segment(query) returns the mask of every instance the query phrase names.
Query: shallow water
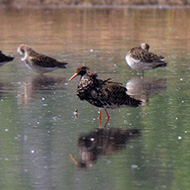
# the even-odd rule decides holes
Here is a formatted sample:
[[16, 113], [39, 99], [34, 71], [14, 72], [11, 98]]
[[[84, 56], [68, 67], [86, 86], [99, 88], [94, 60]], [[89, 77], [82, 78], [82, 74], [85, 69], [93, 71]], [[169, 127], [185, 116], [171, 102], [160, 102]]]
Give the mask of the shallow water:
[[[189, 189], [190, 185], [189, 147], [190, 143], [189, 122], [189, 104], [190, 88], [189, 84], [190, 40], [190, 9], [151, 9], [97, 8], [67, 8], [69, 9], [15, 10], [0, 10], [0, 38], [1, 44], [0, 48], [5, 54], [14, 54], [15, 60], [2, 66], [0, 70], [0, 116], [1, 120], [0, 137], [0, 189], [75, 189], [80, 190], [89, 189], [145, 189]], [[98, 125], [98, 109], [86, 102], [80, 101], [76, 94], [76, 90], [78, 78], [68, 84], [68, 79], [74, 74], [77, 65], [85, 64], [97, 72], [102, 79], [110, 78], [121, 83], [128, 88], [128, 93], [144, 101], [143, 106], [136, 108], [125, 108], [109, 110], [110, 118], [107, 128], [100, 129]], [[143, 42], [149, 42], [152, 51], [164, 55], [168, 63], [167, 67], [145, 72], [143, 80], [125, 64], [124, 56], [130, 48], [138, 45]], [[20, 56], [16, 54], [16, 49], [22, 43], [30, 45], [37, 51], [69, 63], [67, 69], [53, 71], [43, 76], [39, 76], [28, 69], [20, 60]], [[73, 115], [74, 109], [78, 109], [78, 119]], [[105, 122], [105, 114], [103, 113], [103, 122]]]

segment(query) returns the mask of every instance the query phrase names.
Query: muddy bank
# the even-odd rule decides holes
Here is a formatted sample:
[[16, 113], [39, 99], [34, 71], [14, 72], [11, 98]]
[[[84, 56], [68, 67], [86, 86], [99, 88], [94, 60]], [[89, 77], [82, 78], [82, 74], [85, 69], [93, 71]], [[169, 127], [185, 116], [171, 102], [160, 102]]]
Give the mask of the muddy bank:
[[15, 7], [19, 8], [26, 7], [48, 7], [70, 6], [95, 6], [93, 5], [99, 6], [103, 5], [106, 6], [106, 5], [110, 6], [119, 5], [119, 6], [124, 5], [130, 6], [139, 5], [152, 5], [157, 6], [155, 5], [166, 6], [183, 6], [190, 5], [190, 0], [0, 0], [0, 6], [3, 7]]

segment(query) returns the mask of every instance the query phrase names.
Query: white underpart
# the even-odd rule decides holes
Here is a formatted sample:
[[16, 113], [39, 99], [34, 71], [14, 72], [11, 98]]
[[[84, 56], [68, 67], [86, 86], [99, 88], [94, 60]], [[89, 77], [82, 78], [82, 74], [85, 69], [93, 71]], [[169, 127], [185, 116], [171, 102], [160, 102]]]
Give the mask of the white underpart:
[[143, 70], [143, 64], [140, 64], [143, 62], [140, 62], [140, 61], [133, 58], [128, 54], [130, 53], [128, 53], [125, 58], [126, 62], [132, 69], [139, 70]]
[[[20, 61], [25, 61], [27, 57], [27, 52], [25, 50], [24, 55], [24, 57], [20, 59], [22, 60]], [[23, 55], [22, 50], [21, 52], [20, 48], [18, 48], [17, 51], [20, 55]]]
[[125, 58], [127, 64], [133, 69], [138, 71], [147, 70], [151, 69], [155, 66], [161, 61], [164, 61], [164, 59], [160, 59], [159, 61], [151, 62], [152, 63], [146, 62], [142, 62], [139, 60], [135, 59], [130, 56], [130, 52], [129, 54], [128, 52]]
[[43, 67], [31, 64], [26, 64], [27, 67], [32, 70], [38, 73], [43, 73], [50, 72], [56, 69], [57, 67], [52, 68], [54, 67]]
[[24, 57], [21, 58], [22, 61], [25, 61], [28, 55], [26, 51], [24, 54]]

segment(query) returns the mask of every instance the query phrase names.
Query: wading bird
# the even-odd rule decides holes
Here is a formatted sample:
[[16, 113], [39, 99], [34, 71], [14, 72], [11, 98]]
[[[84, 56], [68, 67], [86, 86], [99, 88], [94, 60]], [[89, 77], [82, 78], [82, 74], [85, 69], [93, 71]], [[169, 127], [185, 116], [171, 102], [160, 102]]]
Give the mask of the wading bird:
[[20, 59], [23, 61], [25, 61], [26, 65], [31, 69], [36, 72], [42, 74], [48, 72], [50, 72], [58, 68], [66, 68], [67, 63], [63, 62], [60, 62], [56, 60], [55, 59], [42, 54], [38, 53], [31, 48], [30, 46], [22, 44], [18, 47], [17, 52], [24, 55], [24, 57]]
[[140, 71], [148, 70], [166, 66], [168, 64], [164, 61], [164, 57], [163, 56], [159, 56], [153, 53], [149, 52], [149, 48], [150, 48], [149, 44], [145, 43], [142, 43], [139, 47], [135, 47], [130, 50], [127, 54], [125, 58], [126, 62], [131, 68], [135, 70]]
[[86, 66], [79, 66], [76, 71], [76, 73], [68, 80], [70, 81], [77, 76], [80, 75], [81, 77], [78, 84], [77, 93], [78, 97], [82, 100], [86, 100], [87, 101], [91, 104], [99, 108], [99, 124], [101, 127], [101, 109], [104, 108], [107, 118], [105, 126], [106, 126], [109, 120], [109, 115], [107, 111], [108, 108], [114, 109], [115, 108], [123, 107], [128, 106], [133, 107], [137, 107], [141, 105], [141, 101], [130, 97], [127, 93], [127, 89], [124, 87], [119, 83], [110, 81], [110, 79], [105, 80], [97, 79], [98, 75], [89, 68]]

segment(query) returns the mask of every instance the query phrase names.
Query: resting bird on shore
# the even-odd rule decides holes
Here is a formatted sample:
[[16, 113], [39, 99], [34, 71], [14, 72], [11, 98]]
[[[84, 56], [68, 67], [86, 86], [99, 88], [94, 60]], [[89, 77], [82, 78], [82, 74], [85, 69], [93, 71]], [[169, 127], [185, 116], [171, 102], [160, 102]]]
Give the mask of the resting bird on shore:
[[60, 62], [52, 58], [42, 54], [35, 52], [30, 46], [22, 44], [18, 47], [17, 52], [24, 55], [24, 57], [20, 59], [23, 61], [25, 61], [26, 65], [31, 69], [36, 72], [39, 73], [44, 74], [42, 73], [50, 72], [58, 68], [66, 68], [67, 63], [63, 62]]
[[76, 71], [76, 73], [68, 80], [70, 81], [78, 75], [82, 76], [81, 77], [79, 81], [77, 92], [78, 97], [82, 100], [86, 100], [87, 101], [93, 105], [99, 108], [99, 121], [101, 121], [101, 113], [101, 108], [104, 108], [107, 118], [107, 120], [106, 125], [109, 120], [109, 116], [107, 110], [107, 108], [111, 108], [111, 109], [128, 106], [133, 107], [137, 107], [141, 105], [141, 101], [132, 98], [125, 92], [128, 90], [119, 83], [110, 81], [110, 79], [105, 80], [97, 79], [97, 74], [92, 71], [91, 69], [86, 66], [79, 66]]
[[159, 56], [153, 53], [149, 52], [149, 48], [150, 48], [149, 44], [143, 43], [138, 47], [135, 47], [130, 50], [127, 54], [125, 58], [126, 62], [131, 68], [135, 70], [140, 71], [148, 70], [166, 66], [168, 64], [164, 61], [164, 57], [163, 56]]
[[14, 58], [15, 57], [7, 56], [6, 55], [1, 52], [3, 51], [0, 51], [0, 66], [4, 65], [6, 62], [9, 62], [13, 60]]

